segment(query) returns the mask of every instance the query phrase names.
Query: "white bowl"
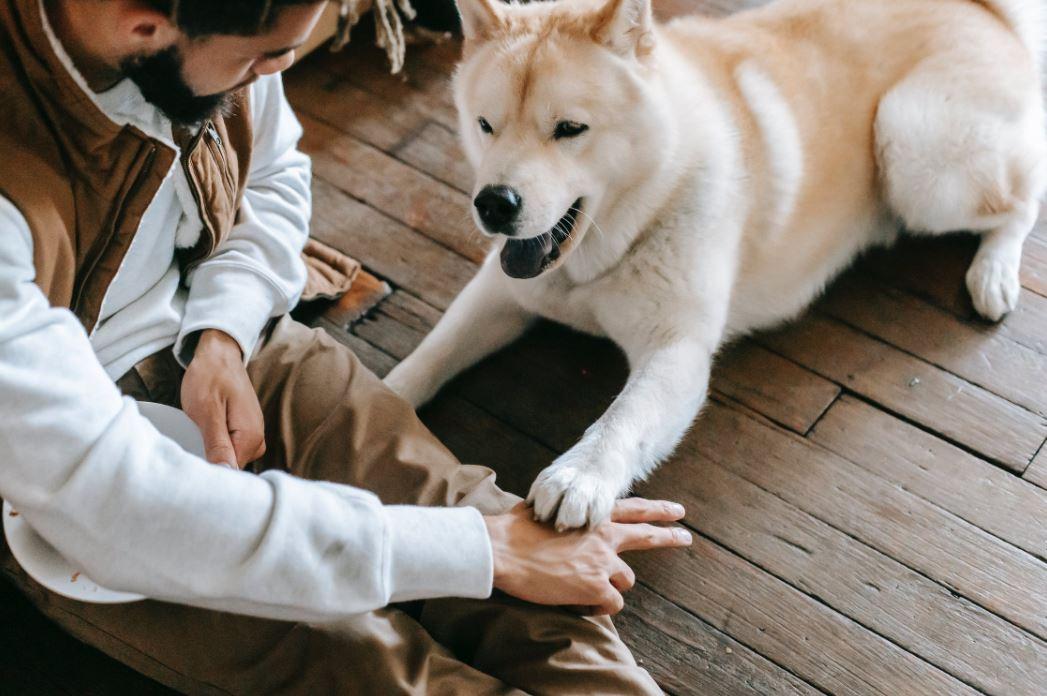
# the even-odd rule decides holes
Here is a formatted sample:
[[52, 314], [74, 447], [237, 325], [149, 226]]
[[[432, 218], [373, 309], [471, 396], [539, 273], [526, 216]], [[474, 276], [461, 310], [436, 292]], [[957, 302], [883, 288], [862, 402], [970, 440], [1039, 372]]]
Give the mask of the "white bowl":
[[[138, 594], [111, 590], [96, 583], [67, 560], [52, 546], [32, 529], [22, 516], [18, 515], [5, 500], [2, 511], [4, 533], [12, 554], [28, 575], [46, 588], [59, 595], [80, 601], [105, 604], [125, 603], [143, 600], [144, 596]], [[179, 444], [187, 451], [202, 457], [204, 453], [202, 436], [194, 423], [180, 410], [159, 404], [140, 402], [138, 406], [141, 414], [151, 421], [158, 430]]]

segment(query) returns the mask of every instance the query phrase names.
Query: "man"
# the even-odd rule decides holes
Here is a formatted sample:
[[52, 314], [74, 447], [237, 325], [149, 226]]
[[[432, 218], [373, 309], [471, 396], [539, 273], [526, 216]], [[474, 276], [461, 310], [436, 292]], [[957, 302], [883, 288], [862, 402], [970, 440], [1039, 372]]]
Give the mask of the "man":
[[[64, 555], [104, 585], [160, 599], [119, 606], [84, 605], [49, 594], [26, 577], [2, 548], [5, 569], [49, 616], [79, 637], [182, 691], [253, 693], [533, 692], [644, 693], [658, 689], [619, 641], [609, 621], [579, 615], [616, 613], [635, 576], [616, 554], [622, 550], [687, 545], [685, 531], [647, 523], [678, 521], [684, 511], [670, 502], [623, 501], [610, 524], [587, 532], [554, 534], [496, 486], [488, 469], [460, 465], [396, 398], [341, 345], [286, 318], [305, 281], [299, 254], [308, 231], [310, 162], [295, 149], [301, 131], [285, 101], [279, 77], [323, 10], [323, 3], [283, 0], [0, 0], [0, 494]], [[141, 399], [180, 405], [204, 432], [209, 465], [159, 435], [120, 392]], [[574, 606], [574, 613], [528, 603]]]

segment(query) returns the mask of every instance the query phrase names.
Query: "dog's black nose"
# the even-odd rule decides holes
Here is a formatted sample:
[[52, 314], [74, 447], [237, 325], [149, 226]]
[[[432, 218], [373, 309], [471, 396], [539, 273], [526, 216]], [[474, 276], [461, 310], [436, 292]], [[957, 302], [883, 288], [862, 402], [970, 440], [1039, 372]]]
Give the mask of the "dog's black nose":
[[487, 186], [475, 197], [474, 204], [485, 227], [492, 232], [505, 234], [511, 236], [514, 232], [511, 226], [516, 219], [522, 206], [522, 200], [516, 191], [509, 186]]

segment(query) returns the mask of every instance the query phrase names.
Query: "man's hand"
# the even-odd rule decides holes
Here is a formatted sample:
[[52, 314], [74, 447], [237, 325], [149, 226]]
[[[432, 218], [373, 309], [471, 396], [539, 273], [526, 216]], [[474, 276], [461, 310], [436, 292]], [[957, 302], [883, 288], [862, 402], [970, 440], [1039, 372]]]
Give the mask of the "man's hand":
[[485, 517], [492, 544], [494, 559], [494, 586], [510, 595], [539, 604], [582, 607], [594, 614], [616, 614], [624, 605], [622, 594], [633, 586], [635, 579], [634, 571], [617, 555], [624, 551], [686, 546], [691, 544], [691, 534], [684, 529], [658, 526], [649, 523], [679, 521], [685, 514], [683, 507], [675, 503], [632, 498], [618, 501], [612, 511], [611, 520], [591, 529], [557, 533], [550, 526], [534, 521], [532, 512], [522, 503], [503, 515]]
[[236, 341], [222, 331], [206, 330], [201, 333], [197, 346], [182, 383], [181, 398], [183, 409], [202, 431], [207, 461], [239, 468], [261, 457], [265, 453], [264, 424], [260, 405], [243, 363], [242, 351]]

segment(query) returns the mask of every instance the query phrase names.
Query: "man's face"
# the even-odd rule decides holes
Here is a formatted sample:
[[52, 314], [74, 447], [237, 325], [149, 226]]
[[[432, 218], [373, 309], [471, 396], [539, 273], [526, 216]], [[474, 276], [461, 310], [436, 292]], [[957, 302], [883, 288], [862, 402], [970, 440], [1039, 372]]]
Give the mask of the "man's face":
[[121, 63], [122, 71], [139, 86], [145, 98], [156, 106], [176, 125], [195, 125], [211, 117], [225, 106], [230, 94], [263, 76], [279, 72], [293, 65], [296, 48], [306, 41], [327, 3], [317, 2], [303, 5], [290, 5], [280, 11], [273, 26], [266, 33], [253, 36], [220, 35], [191, 39], [183, 35], [176, 42], [162, 50], [148, 55], [132, 56]]

